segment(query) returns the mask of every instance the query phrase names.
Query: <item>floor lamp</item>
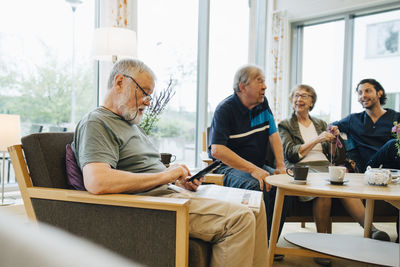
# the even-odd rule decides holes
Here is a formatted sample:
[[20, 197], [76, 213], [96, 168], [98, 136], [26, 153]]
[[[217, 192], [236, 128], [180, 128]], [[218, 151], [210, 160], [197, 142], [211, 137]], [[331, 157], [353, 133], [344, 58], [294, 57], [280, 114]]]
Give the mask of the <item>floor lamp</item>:
[[1, 201], [0, 206], [4, 206], [9, 205], [14, 203], [14, 199], [6, 199], [4, 196], [5, 172], [5, 158], [6, 152], [8, 147], [20, 143], [20, 115], [0, 114], [0, 123], [1, 127], [0, 134], [0, 152], [2, 152], [2, 164], [1, 187]]

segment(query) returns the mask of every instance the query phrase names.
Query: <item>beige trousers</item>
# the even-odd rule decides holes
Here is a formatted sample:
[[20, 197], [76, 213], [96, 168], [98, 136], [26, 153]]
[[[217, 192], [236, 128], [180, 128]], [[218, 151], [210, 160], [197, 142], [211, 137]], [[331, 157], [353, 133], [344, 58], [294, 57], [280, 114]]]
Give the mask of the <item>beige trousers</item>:
[[[237, 266], [267, 266], [268, 262], [267, 250], [268, 250], [265, 207], [263, 201], [261, 201], [260, 212], [254, 212], [250, 209], [242, 205], [202, 198], [191, 198], [189, 206], [189, 233], [191, 237], [197, 238], [213, 244], [212, 251], [212, 256], [210, 266], [228, 266], [232, 267]], [[167, 197], [188, 198], [178, 193], [173, 193]]]

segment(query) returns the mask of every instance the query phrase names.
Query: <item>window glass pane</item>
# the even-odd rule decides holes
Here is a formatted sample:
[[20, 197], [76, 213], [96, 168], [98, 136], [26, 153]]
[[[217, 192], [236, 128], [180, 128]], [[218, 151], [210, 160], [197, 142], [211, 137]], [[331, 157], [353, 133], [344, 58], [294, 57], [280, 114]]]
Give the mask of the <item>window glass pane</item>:
[[355, 91], [357, 83], [361, 80], [367, 78], [374, 78], [384, 87], [388, 97], [388, 101], [385, 107], [400, 110], [400, 76], [396, 74], [400, 68], [400, 10], [396, 10], [388, 12], [360, 17], [355, 18], [353, 61], [353, 80], [351, 111], [358, 112], [362, 110], [362, 107], [358, 101], [357, 95]]
[[343, 55], [344, 47], [344, 21], [335, 21], [327, 23], [304, 27], [303, 57], [302, 66], [302, 83], [310, 85], [316, 90], [317, 96], [317, 101], [314, 108], [310, 113], [328, 122], [337, 120], [341, 118], [342, 88]]
[[152, 135], [155, 144], [159, 146], [159, 151], [176, 154], [176, 162], [182, 162], [194, 168], [195, 156], [196, 89], [197, 63], [197, 39], [198, 1], [192, 0], [138, 0], [138, 58], [151, 67], [157, 76], [156, 90], [155, 94], [166, 87], [171, 78], [176, 92], [154, 129]]
[[94, 25], [94, 1], [84, 1], [76, 7], [75, 12], [72, 11], [71, 4], [63, 0], [22, 0], [18, 1], [0, 1], [0, 113], [20, 114], [22, 136], [38, 131], [73, 130], [77, 121], [87, 112], [95, 106], [94, 69], [93, 61], [90, 57], [91, 41]]
[[[74, 14], [70, 4], [65, 1], [43, 0], [34, 1], [26, 0], [22, 1], [2, 1], [0, 5], [0, 76], [5, 78], [0, 79], [0, 113], [21, 114], [22, 128], [23, 134], [27, 134], [38, 125], [44, 126], [43, 131], [47, 131], [52, 127], [65, 127], [72, 130], [80, 117], [93, 107], [95, 102], [94, 89], [93, 64], [90, 58], [91, 39], [94, 26], [94, 1], [86, 1], [77, 6]], [[24, 19], [20, 22], [15, 18], [15, 14]]]
[[208, 114], [209, 125], [210, 125], [213, 113], [217, 105], [225, 98], [233, 93], [233, 80], [235, 72], [241, 66], [248, 63], [249, 22], [249, 11], [248, 0], [233, 1], [227, 0], [220, 0], [216, 1], [210, 1], [210, 22], [209, 61], [208, 104], [209, 116]]

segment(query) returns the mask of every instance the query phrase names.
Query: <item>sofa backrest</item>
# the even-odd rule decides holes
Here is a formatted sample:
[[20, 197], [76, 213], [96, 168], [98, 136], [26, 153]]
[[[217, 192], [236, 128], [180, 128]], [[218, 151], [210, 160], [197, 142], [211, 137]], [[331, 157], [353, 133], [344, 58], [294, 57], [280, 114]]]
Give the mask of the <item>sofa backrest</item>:
[[39, 133], [26, 136], [21, 139], [22, 145], [32, 182], [34, 186], [44, 187], [59, 188], [65, 189], [69, 187], [67, 185], [65, 163], [66, 145], [72, 142], [74, 133], [72, 132], [62, 132], [56, 133]]

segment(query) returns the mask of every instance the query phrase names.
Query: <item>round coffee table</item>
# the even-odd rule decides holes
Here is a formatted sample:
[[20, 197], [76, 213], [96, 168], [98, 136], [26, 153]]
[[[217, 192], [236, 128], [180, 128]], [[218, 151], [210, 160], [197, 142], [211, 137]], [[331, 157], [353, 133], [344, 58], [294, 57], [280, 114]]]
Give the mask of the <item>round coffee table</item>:
[[[310, 173], [307, 178], [307, 183], [303, 185], [295, 184], [292, 177], [286, 174], [274, 175], [267, 177], [266, 181], [272, 185], [277, 187], [277, 191], [271, 233], [269, 251], [269, 266], [273, 265], [274, 254], [291, 254], [315, 257], [322, 257], [329, 255], [342, 257], [365, 262], [365, 258], [359, 257], [346, 257], [346, 255], [339, 255], [333, 251], [320, 250], [317, 246], [312, 246], [312, 250], [297, 248], [280, 248], [276, 247], [280, 219], [282, 211], [283, 202], [285, 195], [302, 196], [320, 196], [341, 198], [350, 197], [366, 199], [365, 225], [364, 230], [364, 237], [369, 237], [373, 217], [374, 201], [375, 199], [395, 201], [400, 201], [400, 184], [390, 184], [387, 186], [373, 186], [369, 185], [364, 182], [364, 174], [352, 174], [348, 173], [344, 176], [347, 181], [342, 185], [333, 185], [329, 183], [329, 173]], [[310, 239], [316, 238], [320, 238], [319, 234], [314, 234], [308, 233], [301, 237], [303, 238], [308, 235]], [[383, 242], [362, 238], [366, 243]], [[396, 256], [395, 266], [399, 266], [399, 256]], [[376, 264], [387, 264], [384, 260], [379, 263], [379, 256]], [[336, 239], [336, 235], [333, 234], [328, 237]], [[393, 243], [398, 251], [399, 245]], [[369, 253], [378, 253], [376, 250]], [[339, 242], [341, 237], [337, 237]], [[381, 258], [386, 256], [381, 255]], [[341, 244], [341, 242], [334, 243]]]

